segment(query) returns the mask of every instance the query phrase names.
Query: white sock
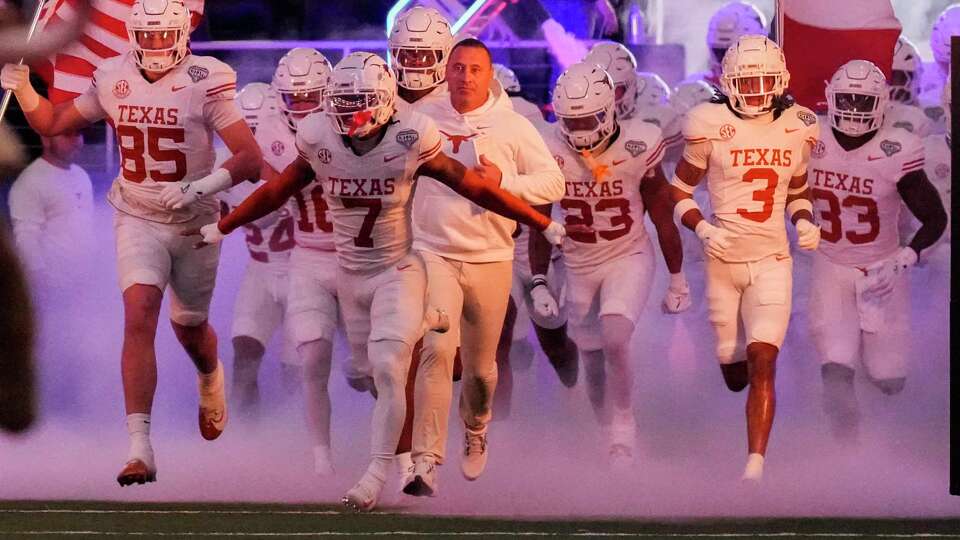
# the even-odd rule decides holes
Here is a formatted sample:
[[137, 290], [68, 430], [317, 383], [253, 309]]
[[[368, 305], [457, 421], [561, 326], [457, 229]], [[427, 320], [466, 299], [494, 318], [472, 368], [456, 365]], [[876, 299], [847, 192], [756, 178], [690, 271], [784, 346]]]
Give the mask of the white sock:
[[214, 371], [208, 374], [204, 373], [198, 371], [198, 378], [200, 391], [204, 393], [211, 393], [222, 386], [223, 374], [223, 368], [222, 364], [218, 359], [217, 366]]
[[150, 430], [151, 415], [146, 413], [135, 413], [127, 415], [126, 420], [127, 428], [130, 440], [128, 456], [128, 460], [139, 459], [145, 463], [150, 468], [154, 468], [154, 458], [149, 436]]
[[394, 457], [394, 462], [396, 470], [400, 475], [405, 475], [413, 465], [412, 452], [406, 452], [398, 454]]
[[332, 452], [330, 446], [320, 445], [314, 445], [313, 450], [315, 461], [315, 471], [321, 475], [330, 475], [335, 473], [332, 463]]
[[750, 453], [747, 462], [742, 478], [743, 480], [760, 481], [763, 475], [764, 457], [763, 455], [756, 453]]

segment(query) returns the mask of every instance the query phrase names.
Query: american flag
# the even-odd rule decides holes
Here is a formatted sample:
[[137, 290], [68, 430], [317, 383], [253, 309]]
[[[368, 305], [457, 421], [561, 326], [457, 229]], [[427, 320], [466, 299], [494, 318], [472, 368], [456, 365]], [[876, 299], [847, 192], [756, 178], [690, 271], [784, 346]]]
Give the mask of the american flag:
[[[71, 100], [89, 87], [93, 73], [103, 60], [122, 54], [129, 50], [129, 42], [125, 24], [135, 0], [93, 0], [89, 19], [79, 39], [58, 53], [32, 67], [49, 86], [49, 99], [55, 104]], [[70, 20], [77, 16], [76, 4], [80, 0], [44, 0], [37, 29], [38, 32], [54, 27], [66, 20]], [[196, 27], [203, 14], [204, 0], [183, 0], [192, 15], [192, 27]]]

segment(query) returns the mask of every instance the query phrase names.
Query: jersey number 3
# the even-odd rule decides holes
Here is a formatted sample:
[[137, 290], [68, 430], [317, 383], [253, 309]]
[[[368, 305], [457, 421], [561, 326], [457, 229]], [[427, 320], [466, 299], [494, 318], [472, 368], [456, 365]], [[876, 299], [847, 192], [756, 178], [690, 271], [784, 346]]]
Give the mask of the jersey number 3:
[[772, 215], [774, 203], [774, 195], [779, 181], [779, 177], [776, 171], [771, 168], [752, 168], [743, 175], [742, 181], [749, 183], [756, 181], [766, 181], [766, 186], [753, 192], [753, 200], [764, 203], [762, 207], [759, 211], [752, 211], [742, 208], [737, 208], [737, 214], [746, 219], [760, 223], [767, 221]]
[[[179, 182], [186, 176], [187, 162], [185, 154], [178, 149], [160, 149], [160, 140], [166, 140], [178, 145], [185, 142], [185, 132], [183, 128], [162, 127], [152, 126], [146, 128], [146, 133], [138, 127], [130, 125], [118, 125], [116, 131], [121, 161], [123, 177], [128, 181], [138, 183], [143, 182], [147, 177], [156, 182]], [[173, 172], [163, 172], [158, 169], [147, 171], [145, 155], [149, 155], [153, 162], [173, 162], [174, 168]], [[124, 144], [130, 142], [130, 147]]]

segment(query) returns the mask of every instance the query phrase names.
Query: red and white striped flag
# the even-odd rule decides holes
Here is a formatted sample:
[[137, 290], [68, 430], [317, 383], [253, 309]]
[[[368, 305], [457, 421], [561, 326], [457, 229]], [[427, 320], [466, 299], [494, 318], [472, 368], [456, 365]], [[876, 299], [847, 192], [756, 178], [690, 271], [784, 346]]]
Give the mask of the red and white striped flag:
[[901, 32], [901, 25], [895, 15], [891, 0], [777, 0], [781, 41], [791, 76], [790, 90], [800, 104], [821, 112], [825, 109], [825, 84], [839, 67], [850, 60], [859, 59], [873, 61], [889, 78], [895, 43]]
[[[93, 73], [103, 60], [119, 55], [129, 50], [129, 42], [126, 25], [134, 0], [93, 0], [89, 19], [79, 39], [45, 61], [31, 67], [49, 84], [48, 97], [54, 104], [71, 100], [86, 90], [90, 84]], [[44, 0], [37, 32], [41, 32], [77, 16], [76, 4], [79, 0]], [[192, 28], [197, 26], [203, 14], [204, 0], [184, 0], [192, 15]]]

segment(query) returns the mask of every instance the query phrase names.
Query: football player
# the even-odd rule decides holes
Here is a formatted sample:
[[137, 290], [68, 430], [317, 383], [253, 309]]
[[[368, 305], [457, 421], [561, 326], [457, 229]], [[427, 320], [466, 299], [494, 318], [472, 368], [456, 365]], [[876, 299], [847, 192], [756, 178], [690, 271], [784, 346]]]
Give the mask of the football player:
[[892, 73], [889, 83], [889, 98], [887, 108], [883, 116], [885, 123], [890, 126], [904, 129], [921, 137], [925, 137], [933, 131], [934, 127], [933, 123], [919, 106], [920, 88], [920, 83], [922, 75], [922, 61], [916, 48], [905, 36], [900, 36], [895, 47], [893, 59]]
[[944, 112], [941, 105], [941, 93], [950, 72], [951, 58], [951, 40], [953, 36], [960, 35], [960, 4], [954, 3], [943, 10], [932, 27], [930, 38], [930, 45], [933, 53], [934, 63], [923, 70], [921, 87], [920, 104], [926, 114], [935, 124], [934, 130], [938, 133], [943, 133]]
[[[810, 160], [811, 190], [822, 228], [820, 249], [814, 255], [810, 286], [809, 319], [814, 342], [820, 355], [825, 407], [833, 433], [840, 438], [856, 436], [858, 413], [853, 379], [858, 360], [862, 360], [869, 379], [886, 395], [898, 394], [904, 387], [909, 339], [910, 299], [907, 274], [922, 252], [934, 244], [946, 228], [946, 214], [937, 192], [924, 173], [924, 145], [919, 137], [904, 129], [890, 126], [883, 119], [889, 92], [882, 70], [866, 60], [853, 60], [838, 68], [826, 89], [829, 125], [822, 126], [819, 141]], [[923, 224], [906, 246], [901, 246], [897, 228], [900, 210], [903, 205]]]
[[[743, 479], [759, 481], [762, 476], [764, 458], [775, 411], [775, 365], [791, 314], [792, 264], [785, 227], [785, 211], [797, 228], [800, 249], [815, 250], [821, 231], [814, 225], [806, 173], [810, 151], [817, 138], [817, 118], [810, 110], [792, 103], [785, 93], [790, 78], [781, 48], [762, 35], [741, 36], [723, 58], [721, 80], [722, 100], [698, 105], [688, 112], [684, 126], [685, 150], [671, 183], [676, 218], [700, 237], [707, 255], [705, 267], [709, 316], [716, 335], [716, 350], [724, 380], [731, 391], [740, 391], [750, 385], [746, 411], [749, 454]], [[714, 216], [706, 220], [692, 195], [705, 176]], [[736, 353], [741, 322], [746, 343], [746, 360]]]
[[[115, 130], [122, 167], [107, 196], [116, 209], [115, 222], [119, 279], [124, 302], [124, 334], [121, 365], [130, 444], [128, 459], [117, 479], [121, 486], [156, 480], [156, 467], [149, 438], [151, 409], [157, 376], [154, 341], [163, 292], [168, 286], [171, 293], [171, 322], [175, 335], [198, 369], [200, 434], [207, 440], [216, 439], [225, 428], [227, 417], [222, 366], [217, 357], [217, 338], [207, 320], [220, 249], [195, 250], [181, 232], [215, 221], [219, 207], [213, 194], [259, 174], [261, 155], [251, 132], [234, 103], [237, 76], [229, 66], [213, 58], [193, 55], [188, 48], [191, 15], [181, 0], [138, 0], [133, 4], [127, 26], [132, 50], [101, 63], [88, 90], [73, 100], [56, 106], [38, 95], [29, 82], [27, 66], [10, 64], [3, 66], [2, 88], [13, 90], [31, 127], [45, 137], [72, 131], [106, 118]], [[217, 133], [233, 155], [214, 171], [213, 132]]]
[[[584, 359], [588, 393], [595, 415], [605, 431], [609, 457], [614, 466], [629, 464], [633, 458], [636, 425], [631, 398], [634, 377], [631, 362], [630, 341], [648, 297], [655, 269], [654, 250], [641, 218], [648, 210], [657, 232], [664, 259], [671, 274], [681, 273], [682, 249], [678, 228], [674, 225], [668, 184], [660, 166], [667, 144], [660, 128], [639, 118], [624, 120], [615, 115], [615, 84], [609, 74], [595, 63], [576, 63], [560, 76], [553, 92], [553, 104], [558, 120], [554, 129], [545, 134], [547, 145], [560, 165], [567, 183], [560, 206], [567, 226], [579, 225], [591, 228], [590, 232], [569, 233], [562, 248], [566, 265], [566, 293], [571, 333]], [[532, 272], [543, 274], [548, 259], [531, 260]]]
[[717, 10], [711, 17], [708, 24], [706, 44], [708, 48], [708, 69], [704, 71], [695, 73], [689, 76], [685, 82], [702, 80], [714, 86], [719, 86], [722, 69], [721, 63], [728, 48], [738, 40], [741, 36], [751, 34], [764, 36], [767, 32], [767, 23], [766, 18], [763, 14], [753, 3], [737, 0], [728, 3]]
[[370, 510], [376, 505], [395, 452], [405, 413], [404, 385], [414, 345], [424, 332], [426, 275], [422, 258], [412, 250], [410, 199], [414, 179], [422, 174], [438, 180], [475, 203], [531, 225], [558, 243], [565, 231], [562, 225], [552, 222], [510, 194], [498, 189], [486, 169], [468, 169], [442, 152], [440, 135], [431, 119], [406, 108], [395, 109], [396, 80], [385, 62], [374, 54], [355, 52], [345, 57], [334, 68], [325, 91], [324, 114], [312, 114], [298, 123], [296, 143], [299, 155], [275, 180], [266, 183], [227, 217], [198, 231], [204, 240], [197, 246], [219, 242], [227, 233], [282, 206], [291, 195], [311, 185], [321, 185], [334, 228], [337, 256], [337, 292], [354, 358], [364, 358], [371, 366], [378, 395], [372, 419], [371, 463], [360, 480], [343, 498], [344, 504], [356, 510]]
[[[245, 225], [245, 242], [250, 257], [236, 299], [231, 333], [234, 353], [233, 376], [233, 391], [239, 413], [249, 418], [256, 416], [259, 411], [260, 396], [258, 382], [258, 372], [269, 340], [284, 321], [290, 250], [293, 246], [293, 220], [287, 207], [254, 223]], [[275, 97], [269, 85], [255, 81], [246, 85], [237, 93], [236, 100], [246, 122], [255, 134], [262, 120], [269, 114], [276, 112]], [[240, 183], [219, 193], [222, 215], [227, 214], [263, 182], [258, 180]], [[289, 355], [283, 354], [285, 381], [299, 381], [298, 368]]]

